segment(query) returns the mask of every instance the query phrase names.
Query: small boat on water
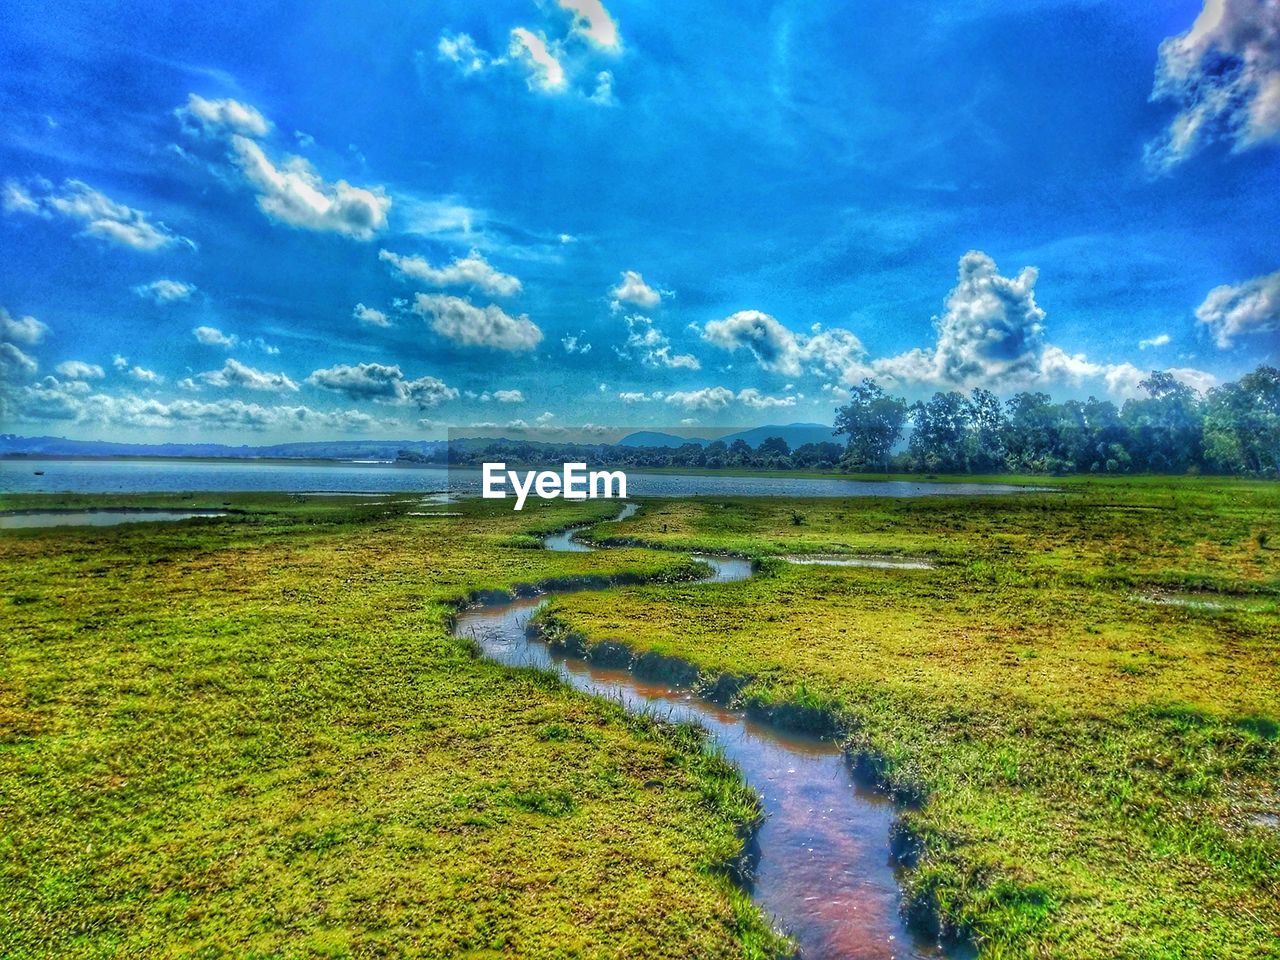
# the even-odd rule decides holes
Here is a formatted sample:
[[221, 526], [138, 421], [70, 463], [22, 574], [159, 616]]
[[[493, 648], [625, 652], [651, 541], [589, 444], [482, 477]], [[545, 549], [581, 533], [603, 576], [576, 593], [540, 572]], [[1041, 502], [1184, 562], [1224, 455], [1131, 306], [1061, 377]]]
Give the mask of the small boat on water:
[[37, 470], [33, 472], [37, 476], [42, 476], [44, 475], [44, 471], [42, 470]]

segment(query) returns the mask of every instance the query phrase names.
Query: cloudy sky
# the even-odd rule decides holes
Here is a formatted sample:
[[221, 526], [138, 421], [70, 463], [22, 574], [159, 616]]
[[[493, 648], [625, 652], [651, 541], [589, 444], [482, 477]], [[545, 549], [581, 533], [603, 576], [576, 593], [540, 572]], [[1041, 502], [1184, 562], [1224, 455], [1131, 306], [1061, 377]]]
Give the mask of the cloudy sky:
[[846, 386], [870, 375], [908, 397], [971, 386], [1124, 399], [1147, 369], [1167, 369], [1202, 390], [1280, 355], [1280, 9], [1273, 0], [1137, 3], [1126, 0], [859, 3], [794, 0], [656, 4], [635, 0], [445, 0], [409, 3], [54, 4], [9, 0], [0, 37], [0, 428], [11, 432], [114, 439], [277, 440], [344, 436], [427, 437], [475, 423], [707, 425], [829, 420]]

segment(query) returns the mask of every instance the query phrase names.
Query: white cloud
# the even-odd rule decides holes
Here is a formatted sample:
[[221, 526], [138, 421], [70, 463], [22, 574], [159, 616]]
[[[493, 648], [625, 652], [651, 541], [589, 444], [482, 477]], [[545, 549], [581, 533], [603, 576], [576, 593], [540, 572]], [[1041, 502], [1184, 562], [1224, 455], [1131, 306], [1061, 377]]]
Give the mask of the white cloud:
[[120, 354], [114, 354], [112, 360], [112, 364], [115, 369], [120, 371], [127, 370], [129, 365], [128, 358]]
[[546, 411], [535, 418], [534, 423], [540, 426], [545, 426], [555, 419], [555, 415], [551, 411]]
[[585, 331], [582, 331], [575, 335], [567, 335], [561, 339], [562, 346], [566, 353], [571, 354], [586, 354], [590, 352], [593, 345], [585, 340]]
[[218, 329], [210, 326], [198, 326], [191, 331], [199, 343], [208, 346], [216, 346], [231, 349], [239, 342], [238, 337], [224, 333]]
[[1138, 344], [1140, 350], [1145, 350], [1149, 348], [1157, 348], [1166, 345], [1171, 342], [1171, 338], [1168, 334], [1162, 333], [1151, 337], [1140, 340]]
[[673, 354], [669, 338], [647, 317], [637, 314], [624, 317], [629, 333], [624, 347], [618, 351], [621, 356], [635, 356], [645, 366], [653, 368], [685, 369], [694, 370], [700, 369], [700, 363], [697, 358], [689, 354]]
[[1235, 338], [1266, 334], [1271, 335], [1274, 341], [1280, 330], [1280, 271], [1236, 284], [1221, 285], [1211, 290], [1203, 302], [1196, 310], [1197, 319], [1213, 333], [1217, 345], [1224, 349], [1231, 346]]
[[1229, 141], [1236, 152], [1280, 137], [1280, 14], [1274, 0], [1206, 0], [1202, 11], [1186, 33], [1164, 39], [1160, 46], [1152, 100], [1178, 103], [1180, 110], [1162, 136], [1147, 144], [1145, 157], [1150, 170], [1165, 173], [1209, 143], [1219, 140]]
[[639, 399], [663, 400], [667, 403], [679, 406], [687, 410], [711, 412], [722, 410], [736, 401], [749, 408], [759, 410], [794, 406], [799, 398], [795, 396], [776, 397], [767, 395], [754, 388], [746, 388], [735, 394], [731, 389], [717, 386], [690, 391], [675, 391], [665, 394], [656, 392], [646, 399], [641, 394]]
[[659, 305], [665, 292], [657, 289], [646, 283], [639, 272], [631, 270], [624, 270], [618, 285], [609, 291], [609, 295], [612, 300], [612, 310], [620, 310], [623, 304], [629, 304], [644, 309], [653, 309]]
[[604, 106], [611, 106], [617, 103], [613, 89], [613, 74], [606, 69], [597, 73], [594, 91], [586, 98], [592, 102]]
[[472, 37], [466, 33], [454, 34], [447, 32], [441, 35], [437, 45], [437, 52], [440, 59], [454, 64], [465, 77], [485, 70], [493, 61], [489, 54], [478, 47]]
[[756, 310], [743, 310], [721, 320], [707, 322], [702, 332], [703, 340], [730, 352], [744, 348], [753, 353], [761, 368], [787, 376], [798, 376], [807, 370], [816, 373], [834, 375], [849, 385], [870, 374], [865, 347], [855, 335], [844, 329], [824, 330], [816, 324], [809, 335], [794, 333], [772, 316]]
[[197, 289], [194, 285], [186, 282], [170, 279], [158, 279], [149, 283], [132, 287], [133, 292], [144, 299], [150, 299], [159, 304], [164, 304], [188, 300]]
[[525, 402], [525, 398], [521, 390], [517, 389], [502, 389], [489, 392], [485, 392], [479, 395], [478, 399], [482, 402], [494, 402], [510, 404], [517, 404]]
[[618, 393], [618, 399], [627, 404], [631, 404], [648, 402], [652, 399], [647, 393], [636, 391], [628, 391]]
[[353, 318], [362, 325], [387, 328], [391, 326], [391, 322], [386, 313], [380, 310], [366, 306], [362, 303], [357, 303], [353, 311]]
[[[726, 350], [748, 349], [763, 369], [789, 377], [806, 373], [825, 377], [831, 390], [858, 383], [865, 377], [950, 388], [980, 386], [999, 391], [1065, 382], [1078, 385], [1087, 380], [1105, 381], [1111, 393], [1131, 392], [1136, 381], [1146, 376], [1127, 364], [1098, 363], [1045, 342], [1043, 322], [1045, 315], [1034, 299], [1036, 269], [1028, 266], [1013, 278], [1001, 276], [992, 258], [979, 251], [970, 251], [960, 259], [957, 284], [946, 297], [944, 314], [933, 319], [937, 337], [931, 348], [916, 348], [894, 356], [871, 360], [860, 340], [848, 330], [813, 327], [810, 335], [795, 333], [768, 314], [748, 309], [704, 325], [702, 339]], [[1213, 381], [1210, 374], [1183, 367], [1176, 375], [1191, 385]]]
[[741, 348], [747, 349], [755, 356], [761, 368], [791, 376], [800, 375], [803, 353], [798, 337], [771, 315], [755, 310], [744, 310], [735, 313], [724, 319], [708, 322], [703, 331], [703, 340], [731, 352]]
[[48, 331], [48, 326], [31, 316], [14, 319], [5, 307], [0, 307], [0, 341], [19, 343], [30, 346], [34, 346], [40, 342]]
[[231, 133], [261, 138], [267, 136], [271, 129], [271, 124], [256, 108], [232, 99], [209, 100], [191, 92], [186, 106], [177, 108], [175, 114], [188, 130], [211, 136], [220, 136]]
[[616, 23], [600, 0], [558, 0], [560, 7], [573, 14], [573, 32], [584, 37], [597, 46], [607, 50], [617, 50], [621, 44]]
[[60, 362], [55, 369], [59, 375], [68, 379], [82, 380], [102, 379], [106, 374], [101, 366], [77, 360]]
[[746, 388], [738, 392], [738, 401], [749, 408], [759, 410], [790, 407], [795, 406], [799, 398], [795, 396], [786, 396], [778, 397], [766, 395], [754, 388]]
[[528, 71], [527, 82], [530, 88], [547, 92], [558, 92], [566, 87], [565, 71], [558, 57], [558, 45], [549, 43], [543, 33], [535, 33], [523, 27], [517, 27], [511, 31], [509, 55], [513, 60], [523, 63]]
[[9, 384], [30, 379], [38, 372], [38, 362], [27, 354], [14, 343], [7, 341], [0, 341], [0, 380], [4, 384]]
[[1026, 379], [1037, 371], [1043, 346], [1043, 310], [1035, 303], [1034, 288], [1038, 273], [1034, 267], [1025, 267], [1015, 278], [1001, 276], [993, 259], [981, 251], [970, 251], [960, 259], [958, 281], [945, 301], [946, 311], [934, 321], [938, 336], [932, 352], [916, 350], [898, 359], [896, 370], [908, 379], [960, 385], [980, 385], [991, 387]]
[[129, 429], [240, 430], [260, 431], [275, 429], [351, 431], [370, 428], [378, 421], [358, 410], [319, 411], [303, 406], [264, 406], [235, 399], [225, 399], [209, 402], [186, 398], [168, 401], [133, 394], [113, 395], [92, 392], [88, 385], [79, 381], [64, 382], [52, 377], [47, 377], [0, 400], [4, 405], [3, 414], [11, 419], [30, 422], [69, 421]]
[[232, 135], [231, 140], [233, 158], [250, 184], [256, 189], [258, 207], [269, 217], [290, 226], [320, 232], [333, 232], [360, 240], [368, 240], [385, 227], [392, 200], [382, 187], [362, 188], [341, 180], [331, 183], [324, 181], [305, 158], [289, 155], [278, 168], [266, 155], [258, 143], [242, 135]]
[[150, 369], [135, 365], [128, 370], [128, 375], [133, 379], [146, 384], [159, 384], [164, 382], [165, 377]]
[[171, 231], [162, 223], [151, 223], [144, 212], [114, 201], [80, 180], [66, 179], [57, 191], [51, 182], [38, 177], [25, 187], [14, 180], [6, 183], [3, 205], [6, 212], [24, 214], [47, 219], [63, 218], [83, 225], [82, 234], [141, 251], [151, 252], [179, 245], [195, 248], [194, 242]]
[[465, 299], [447, 295], [419, 293], [416, 297], [413, 310], [429, 322], [433, 329], [442, 336], [462, 346], [475, 346], [514, 351], [532, 350], [543, 338], [542, 330], [524, 314], [513, 317], [494, 304], [481, 308]]
[[379, 252], [379, 259], [390, 264], [403, 275], [437, 287], [466, 286], [497, 296], [511, 296], [521, 291], [522, 285], [518, 278], [501, 272], [488, 263], [479, 251], [472, 249], [466, 257], [456, 258], [446, 266], [434, 267], [422, 257], [400, 255], [384, 249]]
[[411, 380], [404, 376], [399, 366], [374, 363], [361, 363], [354, 365], [340, 365], [314, 371], [307, 379], [308, 383], [358, 400], [367, 399], [380, 403], [399, 405], [413, 405], [423, 410], [458, 397], [458, 391], [435, 377], [426, 376]]
[[284, 393], [297, 392], [299, 388], [296, 382], [283, 373], [266, 372], [246, 365], [232, 358], [228, 358], [220, 370], [206, 372], [199, 375], [199, 380], [212, 386], [226, 388], [238, 387], [255, 391]]

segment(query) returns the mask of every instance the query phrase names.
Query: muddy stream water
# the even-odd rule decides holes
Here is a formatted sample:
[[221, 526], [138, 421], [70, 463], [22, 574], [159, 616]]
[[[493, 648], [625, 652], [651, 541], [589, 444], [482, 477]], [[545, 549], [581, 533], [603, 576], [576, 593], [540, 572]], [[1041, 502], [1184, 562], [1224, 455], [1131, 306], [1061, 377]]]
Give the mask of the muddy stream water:
[[[553, 649], [526, 631], [529, 619], [549, 595], [535, 597], [482, 603], [463, 610], [456, 619], [454, 634], [475, 639], [487, 657], [507, 665], [537, 667], [557, 672], [578, 690], [619, 701], [628, 709], [701, 725], [761, 797], [766, 817], [755, 837], [758, 856], [750, 889], [753, 898], [798, 945], [801, 957], [811, 960], [822, 958], [937, 958], [951, 954], [907, 926], [900, 912], [901, 896], [890, 837], [895, 811], [891, 799], [859, 782], [837, 743], [790, 732], [701, 698], [692, 691], [643, 680], [626, 669], [603, 667]], [[753, 575], [749, 561], [694, 554], [714, 571], [703, 583], [732, 583]], [[547, 537], [546, 549], [576, 551], [593, 550], [573, 537], [578, 528]], [[617, 520], [632, 516], [638, 508], [629, 503]]]

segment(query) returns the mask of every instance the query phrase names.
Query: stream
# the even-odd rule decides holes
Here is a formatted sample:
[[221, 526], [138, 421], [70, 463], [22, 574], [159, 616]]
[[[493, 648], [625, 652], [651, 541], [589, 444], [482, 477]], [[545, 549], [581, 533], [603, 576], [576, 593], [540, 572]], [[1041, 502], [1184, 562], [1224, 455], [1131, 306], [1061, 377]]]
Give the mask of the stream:
[[[527, 634], [528, 621], [549, 595], [475, 604], [458, 613], [453, 633], [476, 640], [486, 657], [510, 666], [531, 666], [556, 672], [577, 689], [620, 702], [628, 709], [701, 726], [761, 797], [765, 818], [754, 837], [759, 855], [749, 892], [779, 928], [794, 938], [805, 960], [824, 958], [934, 958], [947, 956], [940, 946], [908, 928], [900, 913], [901, 895], [889, 838], [895, 811], [890, 798], [858, 782], [843, 751], [833, 742], [787, 731], [701, 698], [694, 692], [644, 680], [625, 669], [604, 667], [562, 652]], [[702, 583], [732, 583], [752, 576], [749, 560], [693, 554], [714, 571]], [[546, 537], [543, 545], [552, 550], [585, 551], [593, 549], [574, 538], [588, 524]], [[617, 520], [633, 516], [638, 507], [628, 503]]]

